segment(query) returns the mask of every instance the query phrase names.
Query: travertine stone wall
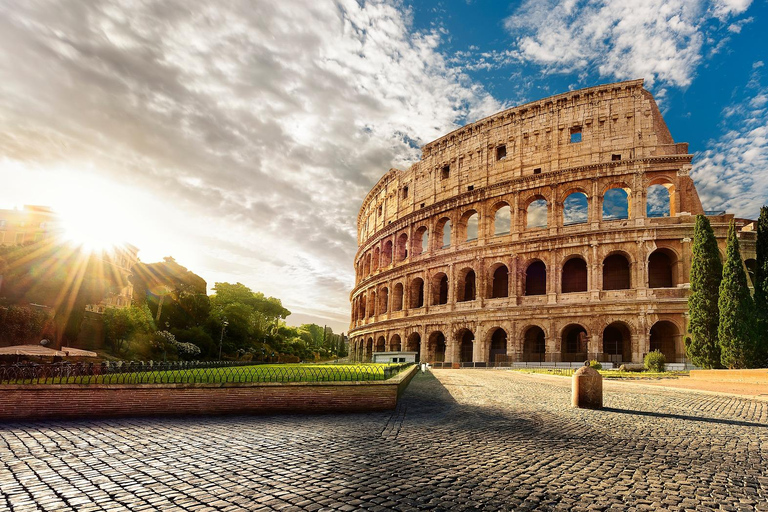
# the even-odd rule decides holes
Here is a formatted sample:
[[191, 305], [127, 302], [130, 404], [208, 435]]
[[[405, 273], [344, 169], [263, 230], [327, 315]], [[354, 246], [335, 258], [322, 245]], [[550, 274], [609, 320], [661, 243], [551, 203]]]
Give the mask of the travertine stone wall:
[[[477, 363], [526, 360], [567, 361], [588, 357], [614, 361], [640, 361], [646, 352], [658, 347], [672, 360], [682, 359], [693, 216], [704, 212], [689, 174], [692, 158], [685, 143], [675, 144], [652, 96], [637, 79], [570, 92], [507, 110], [459, 129], [422, 147], [422, 160], [405, 171], [390, 169], [367, 195], [358, 214], [358, 251], [355, 259], [356, 285], [352, 293], [351, 351], [357, 359], [367, 359], [375, 350], [419, 350], [422, 359]], [[645, 210], [648, 188], [660, 184], [669, 192], [668, 217], [648, 217]], [[603, 217], [603, 197], [616, 187], [627, 193], [626, 219], [612, 219]], [[583, 222], [567, 224], [564, 203], [572, 193], [585, 194], [588, 206]], [[546, 200], [546, 227], [529, 226], [529, 205], [538, 200]], [[723, 249], [730, 214], [710, 218]], [[754, 232], [741, 232], [746, 260], [754, 253]], [[535, 272], [544, 264], [546, 283]], [[444, 244], [444, 232], [450, 231], [450, 244]], [[502, 215], [509, 206], [509, 223]]]

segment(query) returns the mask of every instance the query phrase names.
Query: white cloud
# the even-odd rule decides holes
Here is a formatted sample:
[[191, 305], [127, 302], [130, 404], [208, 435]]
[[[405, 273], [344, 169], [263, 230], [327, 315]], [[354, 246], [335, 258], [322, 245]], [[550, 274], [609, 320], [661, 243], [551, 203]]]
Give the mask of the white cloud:
[[705, 210], [727, 210], [745, 218], [757, 218], [760, 206], [768, 204], [768, 120], [768, 109], [765, 108], [768, 101], [768, 87], [762, 85], [761, 66], [753, 66], [754, 70], [748, 83], [744, 101], [725, 108], [724, 115], [728, 118], [729, 128], [720, 137], [709, 142], [709, 149], [697, 155], [692, 174]]
[[615, 79], [645, 78], [650, 86], [657, 81], [676, 86], [686, 86], [690, 84], [702, 59], [702, 49], [705, 43], [705, 22], [713, 17], [722, 20], [744, 12], [750, 4], [750, 0], [707, 3], [703, 0], [649, 0], [642, 2], [629, 3], [623, 0], [591, 0], [584, 2], [569, 0], [526, 0], [514, 15], [505, 20], [505, 27], [516, 40], [511, 51], [519, 61], [536, 63], [551, 73], [571, 73], [591, 70]]
[[[163, 251], [186, 261], [179, 248], [196, 247], [199, 266], [191, 269], [213, 280], [239, 280], [258, 290], [281, 297], [291, 310], [334, 318], [342, 325], [348, 321], [348, 293], [353, 281], [356, 212], [368, 188], [392, 165], [404, 166], [420, 156], [417, 147], [459, 126], [502, 108], [489, 94], [446, 61], [440, 52], [440, 32], [414, 32], [408, 12], [396, 1], [313, 0], [197, 2], [187, 0], [132, 3], [102, 0], [50, 0], [32, 3], [17, 1], [0, 7], [0, 150], [8, 164], [0, 169], [1, 181], [28, 179], [12, 171], [19, 162], [39, 177], [61, 168], [77, 169], [70, 176], [88, 184], [86, 168], [119, 185], [143, 189], [160, 204], [171, 205], [193, 230], [158, 219]], [[41, 180], [27, 184], [30, 192], [48, 186]], [[25, 197], [9, 198], [0, 191], [0, 201], [30, 202]], [[142, 247], [145, 259], [153, 248]], [[192, 231], [183, 241], [179, 233]]]

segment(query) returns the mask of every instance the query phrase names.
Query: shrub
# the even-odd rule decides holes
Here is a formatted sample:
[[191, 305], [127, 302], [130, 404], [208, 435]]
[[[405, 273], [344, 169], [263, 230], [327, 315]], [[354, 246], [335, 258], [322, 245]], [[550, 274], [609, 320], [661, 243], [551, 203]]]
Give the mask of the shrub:
[[592, 360], [590, 361], [589, 362], [589, 366], [594, 369], [597, 370], [601, 370], [602, 368], [602, 364], [596, 360]]
[[649, 371], [658, 372], [665, 372], [666, 360], [664, 354], [657, 350], [655, 350], [648, 353], [644, 358], [644, 364], [645, 368]]

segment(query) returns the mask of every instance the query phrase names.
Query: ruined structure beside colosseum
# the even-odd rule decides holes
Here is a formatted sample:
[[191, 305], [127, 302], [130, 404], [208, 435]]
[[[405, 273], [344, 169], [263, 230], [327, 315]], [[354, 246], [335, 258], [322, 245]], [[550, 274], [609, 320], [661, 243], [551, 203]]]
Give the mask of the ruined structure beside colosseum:
[[[704, 212], [690, 174], [692, 157], [686, 143], [675, 143], [651, 94], [640, 79], [573, 91], [512, 108], [461, 128], [422, 147], [422, 159], [405, 171], [393, 169], [386, 173], [364, 199], [358, 217], [358, 251], [355, 258], [356, 283], [351, 295], [350, 353], [357, 360], [368, 360], [374, 351], [417, 351], [421, 361], [483, 364], [528, 361], [564, 362], [591, 359], [616, 362], [641, 362], [645, 353], [658, 348], [672, 361], [683, 361], [692, 237], [695, 216]], [[737, 218], [742, 254], [749, 269], [754, 263], [754, 224]], [[733, 215], [707, 211], [724, 255], [727, 226]]]

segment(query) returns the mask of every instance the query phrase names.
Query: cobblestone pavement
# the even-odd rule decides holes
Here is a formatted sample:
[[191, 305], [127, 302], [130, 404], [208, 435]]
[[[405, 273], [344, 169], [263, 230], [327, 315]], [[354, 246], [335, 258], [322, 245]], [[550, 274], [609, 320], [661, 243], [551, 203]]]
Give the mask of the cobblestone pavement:
[[415, 378], [395, 412], [315, 416], [211, 417], [56, 422], [0, 425], [0, 510], [280, 510], [289, 511], [342, 510], [760, 510], [768, 510], [768, 402], [611, 383], [606, 389], [605, 411], [571, 410], [569, 379], [491, 370], [440, 370]]

